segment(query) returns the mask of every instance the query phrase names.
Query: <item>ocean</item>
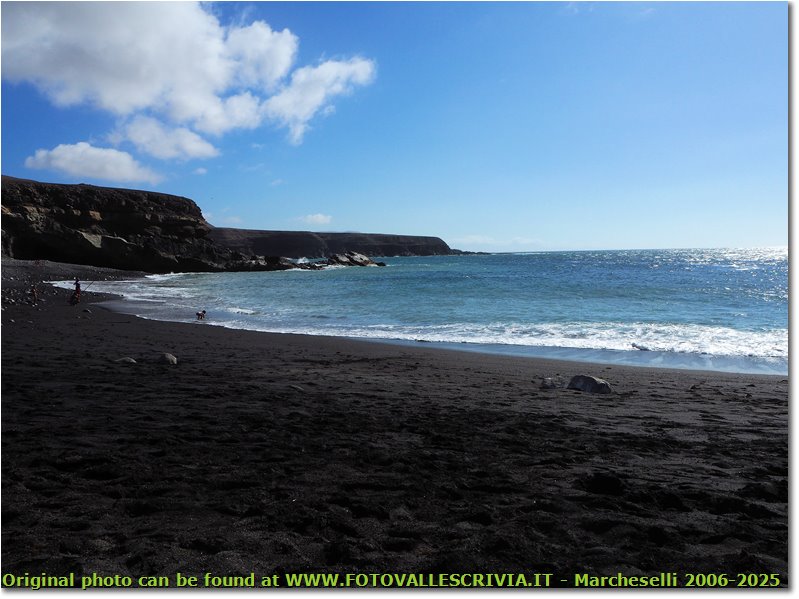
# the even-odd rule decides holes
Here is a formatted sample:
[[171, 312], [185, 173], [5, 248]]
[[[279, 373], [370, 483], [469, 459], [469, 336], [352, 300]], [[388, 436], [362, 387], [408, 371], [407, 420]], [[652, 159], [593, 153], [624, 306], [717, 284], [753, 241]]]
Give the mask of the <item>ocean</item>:
[[[120, 294], [125, 299], [108, 303], [113, 309], [147, 318], [251, 330], [348, 337], [476, 351], [618, 364], [786, 375], [788, 370], [788, 248], [740, 249], [585, 251], [422, 257], [379, 257], [387, 267], [334, 267], [320, 271], [300, 270], [254, 273], [192, 273], [157, 275], [130, 281], [84, 282], [84, 289]], [[208, 319], [197, 323], [195, 312], [205, 308]]]

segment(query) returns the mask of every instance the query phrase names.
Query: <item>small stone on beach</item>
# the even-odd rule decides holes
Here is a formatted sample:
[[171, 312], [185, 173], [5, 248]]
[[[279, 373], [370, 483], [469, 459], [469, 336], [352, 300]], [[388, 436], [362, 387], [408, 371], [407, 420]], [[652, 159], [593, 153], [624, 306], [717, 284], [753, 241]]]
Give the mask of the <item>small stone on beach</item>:
[[163, 364], [172, 365], [176, 365], [178, 362], [177, 358], [173, 355], [169, 353], [163, 353], [160, 357], [158, 361]]

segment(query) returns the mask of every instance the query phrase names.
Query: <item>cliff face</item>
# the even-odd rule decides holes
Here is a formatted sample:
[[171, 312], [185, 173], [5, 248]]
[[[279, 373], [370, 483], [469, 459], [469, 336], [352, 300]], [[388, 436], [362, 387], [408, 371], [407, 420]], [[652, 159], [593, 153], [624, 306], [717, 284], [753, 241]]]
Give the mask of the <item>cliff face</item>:
[[394, 235], [243, 230], [214, 228], [205, 221], [198, 206], [191, 199], [154, 192], [80, 185], [53, 184], [2, 176], [2, 252], [11, 257], [21, 259], [46, 259], [54, 261], [150, 272], [174, 272], [241, 270], [278, 270], [293, 267], [291, 263], [277, 257], [325, 257], [352, 251], [374, 256], [411, 255], [446, 255], [454, 252], [439, 238]]
[[227, 228], [212, 228], [207, 235], [219, 245], [247, 255], [277, 255], [295, 258], [305, 257], [310, 258], [326, 257], [351, 251], [371, 256], [448, 255], [454, 252], [441, 238], [433, 237], [380, 234], [344, 233], [326, 233], [246, 230]]
[[2, 246], [4, 254], [21, 259], [46, 259], [62, 262], [153, 272], [220, 270], [229, 257], [230, 251], [220, 249], [206, 237], [210, 227], [194, 202], [186, 198], [145, 191], [98, 187], [87, 185], [64, 185], [38, 182], [2, 176]]

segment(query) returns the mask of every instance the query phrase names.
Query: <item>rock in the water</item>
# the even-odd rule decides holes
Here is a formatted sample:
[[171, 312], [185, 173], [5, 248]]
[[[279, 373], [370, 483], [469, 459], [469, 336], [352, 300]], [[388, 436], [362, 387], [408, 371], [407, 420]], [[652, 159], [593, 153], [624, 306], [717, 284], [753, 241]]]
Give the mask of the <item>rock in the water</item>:
[[602, 379], [586, 375], [575, 375], [570, 381], [567, 387], [569, 389], [574, 389], [590, 393], [605, 394], [612, 393], [612, 389], [609, 383]]
[[[335, 254], [330, 257], [327, 262], [330, 265], [353, 266], [377, 266], [382, 264], [376, 263], [366, 256], [356, 252], [349, 251], [343, 254]], [[386, 266], [383, 262], [382, 266]]]
[[173, 355], [169, 353], [163, 353], [159, 359], [159, 363], [171, 365], [176, 365], [178, 362], [177, 358]]
[[137, 364], [137, 361], [131, 357], [124, 357], [117, 359], [113, 361], [117, 363], [122, 363]]

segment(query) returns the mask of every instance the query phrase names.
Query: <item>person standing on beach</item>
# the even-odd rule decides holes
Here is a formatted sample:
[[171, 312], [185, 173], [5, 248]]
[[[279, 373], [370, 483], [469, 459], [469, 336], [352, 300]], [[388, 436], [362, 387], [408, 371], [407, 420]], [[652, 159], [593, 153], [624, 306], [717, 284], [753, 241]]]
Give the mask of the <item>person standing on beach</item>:
[[75, 290], [70, 300], [71, 305], [75, 305], [80, 302], [81, 288], [80, 280], [76, 277], [74, 285], [75, 285]]

